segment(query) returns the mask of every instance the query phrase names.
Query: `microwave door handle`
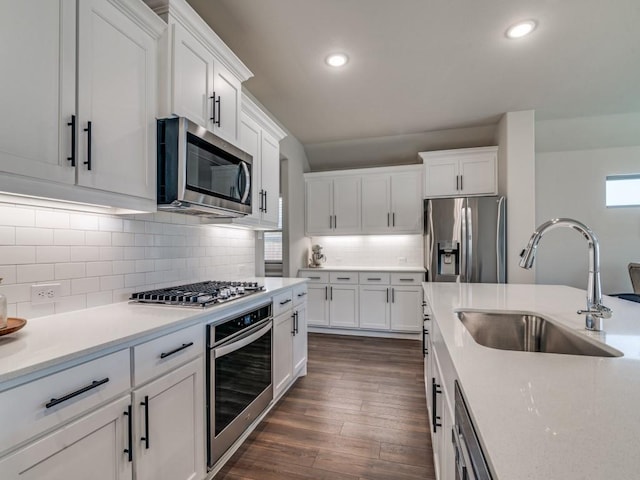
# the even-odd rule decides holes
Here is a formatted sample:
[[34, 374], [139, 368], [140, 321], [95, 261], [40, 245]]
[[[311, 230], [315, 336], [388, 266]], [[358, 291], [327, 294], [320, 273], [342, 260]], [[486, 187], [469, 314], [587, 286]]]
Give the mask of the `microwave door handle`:
[[[246, 179], [246, 183], [245, 190], [242, 195], [241, 200], [242, 203], [246, 203], [247, 200], [251, 192], [251, 182], [250, 173], [248, 168], [246, 162], [241, 162], [240, 164], [244, 172], [244, 175]], [[238, 181], [238, 188], [240, 192], [240, 184], [241, 186], [240, 178], [239, 174]]]

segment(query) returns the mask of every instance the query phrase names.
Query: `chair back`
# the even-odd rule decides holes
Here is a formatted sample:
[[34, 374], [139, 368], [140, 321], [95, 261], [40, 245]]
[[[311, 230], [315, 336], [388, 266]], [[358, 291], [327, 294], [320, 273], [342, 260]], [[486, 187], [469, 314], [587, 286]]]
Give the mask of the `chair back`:
[[629, 263], [628, 268], [632, 286], [634, 293], [640, 294], [640, 263]]

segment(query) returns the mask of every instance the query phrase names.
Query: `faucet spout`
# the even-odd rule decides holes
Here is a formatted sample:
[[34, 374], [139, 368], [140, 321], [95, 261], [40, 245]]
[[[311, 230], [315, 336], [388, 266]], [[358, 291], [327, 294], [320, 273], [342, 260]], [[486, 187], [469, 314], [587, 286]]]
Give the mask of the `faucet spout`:
[[588, 226], [576, 220], [568, 218], [556, 218], [541, 224], [533, 233], [526, 247], [521, 254], [520, 267], [527, 269], [532, 268], [535, 258], [536, 250], [541, 239], [548, 231], [561, 227], [571, 228], [579, 232], [588, 241], [589, 272], [586, 296], [586, 310], [578, 310], [578, 314], [585, 314], [586, 327], [588, 330], [601, 331], [603, 327], [602, 319], [611, 317], [612, 311], [602, 304], [602, 294], [600, 276], [600, 267], [599, 244], [596, 234]]

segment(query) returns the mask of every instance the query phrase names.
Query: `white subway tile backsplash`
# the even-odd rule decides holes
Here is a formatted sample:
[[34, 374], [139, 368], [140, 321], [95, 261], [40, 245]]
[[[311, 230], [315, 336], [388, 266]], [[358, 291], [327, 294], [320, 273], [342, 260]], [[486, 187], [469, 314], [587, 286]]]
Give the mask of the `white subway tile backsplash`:
[[70, 214], [66, 212], [53, 210], [54, 209], [49, 209], [45, 210], [35, 210], [35, 226], [43, 228], [53, 228], [68, 229], [70, 225]]
[[16, 227], [16, 244], [21, 245], [53, 245], [53, 229], [38, 228], [30, 227]]
[[28, 265], [17, 265], [17, 283], [38, 282], [43, 282], [50, 281], [55, 279], [54, 264], [32, 264]]
[[14, 245], [16, 238], [16, 228], [11, 226], [0, 226], [0, 245]]
[[[311, 237], [311, 245], [318, 244], [323, 247], [323, 252], [327, 259], [325, 266], [338, 267], [342, 265], [349, 266], [380, 266], [391, 267], [395, 266], [408, 267], [423, 267], [423, 235], [368, 235], [366, 236], [351, 236]], [[407, 262], [401, 262], [401, 258], [405, 258]]]
[[0, 246], [0, 264], [27, 264], [36, 263], [36, 247], [32, 246]]
[[[131, 292], [160, 287], [211, 279], [228, 279], [254, 275], [254, 233], [250, 231], [229, 229], [201, 224], [198, 218], [166, 213], [119, 216], [80, 213], [12, 204], [0, 204], [0, 275], [4, 280], [1, 287], [8, 298], [8, 313], [13, 316], [20, 315], [29, 318], [80, 309], [128, 300]], [[31, 284], [55, 282], [60, 284], [60, 299], [54, 303], [31, 305]]]
[[98, 218], [99, 226], [99, 231], [123, 232], [123, 219], [114, 217], [105, 216], [101, 216]]
[[86, 267], [85, 263], [57, 263], [55, 266], [55, 279], [69, 279], [86, 277]]
[[85, 241], [86, 245], [99, 246], [111, 246], [111, 232], [99, 232], [87, 231], [85, 237]]
[[28, 208], [24, 208], [11, 205], [4, 205], [0, 205], [0, 225], [5, 225], [18, 227], [19, 226], [33, 227], [35, 224], [35, 210]]
[[85, 232], [80, 230], [76, 230], [56, 229], [54, 232], [54, 244], [57, 245], [71, 245], [69, 246], [85, 245]]
[[[30, 248], [35, 248], [36, 254], [36, 259], [37, 263], [49, 263], [70, 262], [70, 247], [66, 246], [39, 246]], [[36, 263], [34, 262], [26, 262], [29, 263]]]
[[80, 262], [84, 261], [88, 262], [100, 260], [100, 247], [94, 246], [79, 246], [71, 248], [70, 253], [70, 260], [73, 262]]

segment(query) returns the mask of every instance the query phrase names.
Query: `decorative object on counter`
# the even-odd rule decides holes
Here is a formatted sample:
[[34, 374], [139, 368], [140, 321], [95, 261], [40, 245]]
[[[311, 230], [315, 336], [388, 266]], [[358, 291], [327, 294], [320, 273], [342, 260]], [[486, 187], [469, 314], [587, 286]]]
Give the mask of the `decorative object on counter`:
[[602, 294], [600, 277], [599, 242], [594, 232], [584, 224], [571, 218], [556, 218], [548, 221], [539, 226], [532, 235], [526, 248], [521, 251], [519, 266], [529, 270], [533, 265], [537, 247], [543, 235], [548, 231], [560, 227], [572, 228], [580, 233], [588, 242], [589, 264], [589, 273], [586, 297], [586, 310], [578, 310], [577, 314], [585, 314], [586, 330], [603, 331], [603, 318], [611, 318], [612, 310], [602, 304]]
[[[3, 295], [0, 291], [0, 330], [1, 330], [7, 327], [7, 300], [5, 295]], [[3, 278], [0, 278], [0, 285], [2, 282]]]
[[322, 252], [322, 246], [316, 244], [312, 246], [312, 254], [308, 266], [311, 268], [318, 268], [322, 266], [322, 264], [326, 262], [326, 256]]
[[7, 324], [4, 328], [0, 329], [0, 336], [7, 335], [16, 332], [24, 327], [27, 323], [26, 319], [9, 317], [7, 320]]

